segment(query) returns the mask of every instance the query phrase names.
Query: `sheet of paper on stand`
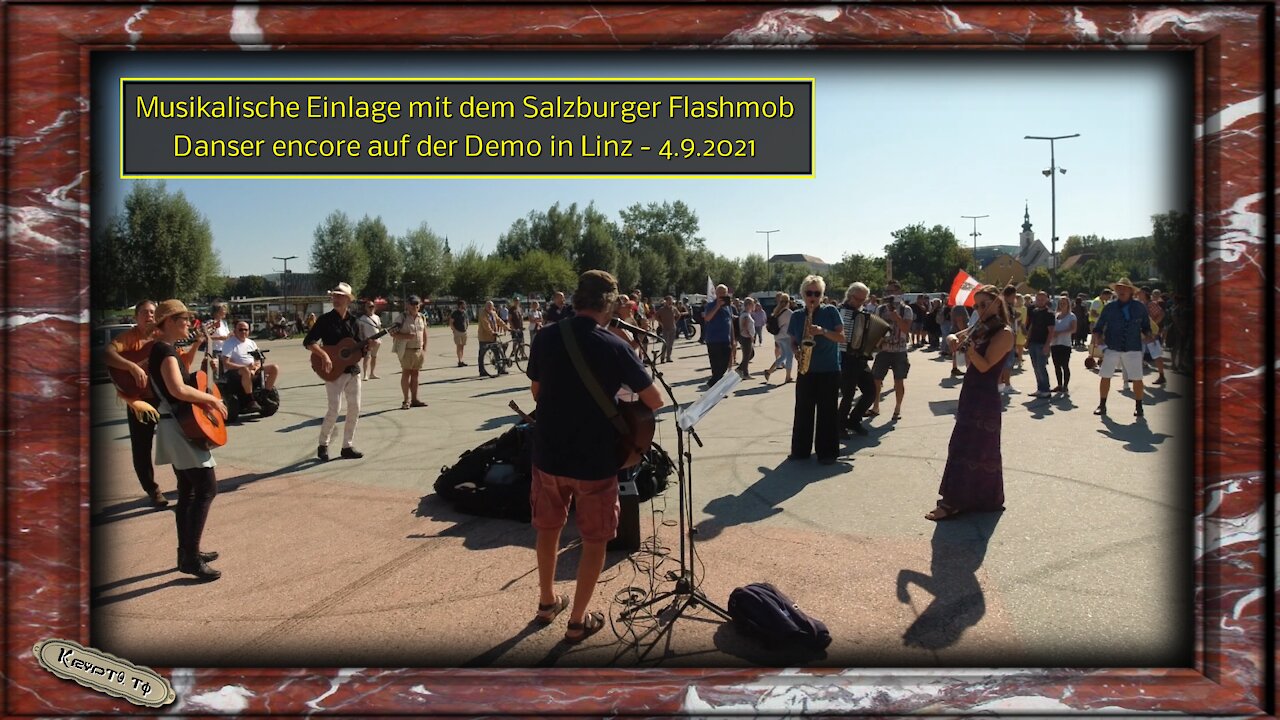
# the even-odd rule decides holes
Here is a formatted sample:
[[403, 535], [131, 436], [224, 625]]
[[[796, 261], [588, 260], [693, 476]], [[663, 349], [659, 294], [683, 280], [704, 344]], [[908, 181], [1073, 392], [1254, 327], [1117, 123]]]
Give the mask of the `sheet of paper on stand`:
[[698, 399], [686, 407], [680, 414], [677, 421], [681, 429], [688, 430], [695, 426], [715, 405], [742, 382], [742, 378], [735, 372], [726, 372], [724, 376], [711, 388]]

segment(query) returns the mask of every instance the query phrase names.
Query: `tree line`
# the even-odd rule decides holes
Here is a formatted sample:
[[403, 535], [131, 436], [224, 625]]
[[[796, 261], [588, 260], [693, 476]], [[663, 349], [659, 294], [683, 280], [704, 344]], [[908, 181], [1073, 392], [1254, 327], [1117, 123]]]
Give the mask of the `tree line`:
[[[346, 281], [361, 295], [399, 298], [409, 294], [479, 301], [496, 296], [537, 294], [547, 297], [552, 291], [571, 289], [582, 270], [602, 268], [614, 273], [623, 289], [638, 289], [647, 296], [704, 293], [708, 276], [739, 294], [778, 290], [794, 293], [809, 270], [801, 265], [768, 262], [760, 253], [734, 259], [708, 251], [696, 212], [681, 200], [632, 204], [611, 218], [591, 204], [554, 205], [514, 220], [487, 255], [472, 245], [457, 251], [425, 221], [395, 236], [380, 217], [353, 218], [334, 210], [316, 225], [310, 252], [310, 269], [325, 288]], [[142, 297], [178, 297], [195, 301], [221, 297], [271, 295], [281, 290], [261, 276], [228, 277], [223, 273], [208, 221], [180, 192], [170, 194], [162, 182], [133, 184], [122, 212], [96, 228], [92, 257], [91, 301], [95, 308], [128, 306]], [[893, 232], [882, 257], [849, 253], [833, 264], [826, 278], [832, 296], [856, 280], [882, 289], [889, 268], [908, 291], [946, 291], [959, 268], [977, 273], [972, 254], [947, 227], [917, 223]], [[1153, 237], [1117, 243], [1093, 236], [1069, 238], [1059, 258], [1078, 252], [1094, 252], [1097, 261], [1059, 274], [1059, 287], [1088, 293], [1121, 276], [1144, 277], [1137, 269], [1154, 259], [1170, 281], [1189, 265], [1191, 225], [1184, 214], [1168, 213], [1153, 218]], [[1031, 285], [1049, 280], [1032, 274]]]

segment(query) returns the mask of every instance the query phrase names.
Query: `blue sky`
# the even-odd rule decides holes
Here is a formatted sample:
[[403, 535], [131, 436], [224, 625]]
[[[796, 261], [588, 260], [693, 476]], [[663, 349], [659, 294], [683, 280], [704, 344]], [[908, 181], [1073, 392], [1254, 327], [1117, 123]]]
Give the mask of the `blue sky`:
[[1162, 53], [1086, 53], [894, 54], [771, 51], [767, 52], [473, 55], [462, 54], [332, 55], [237, 54], [117, 55], [97, 70], [95, 107], [104, 124], [95, 127], [95, 161], [105, 182], [95, 197], [95, 212], [117, 212], [130, 181], [119, 180], [115, 89], [118, 76], [229, 77], [502, 77], [816, 77], [816, 176], [811, 179], [249, 180], [170, 180], [211, 222], [217, 249], [229, 275], [264, 274], [281, 268], [272, 256], [298, 255], [290, 269], [305, 271], [314, 229], [335, 208], [353, 217], [380, 216], [394, 235], [425, 222], [458, 249], [472, 244], [488, 252], [513, 220], [556, 203], [591, 203], [612, 217], [630, 204], [682, 200], [697, 211], [709, 249], [734, 258], [765, 251], [765, 237], [755, 231], [777, 229], [770, 244], [772, 253], [808, 253], [833, 263], [847, 252], [881, 255], [892, 231], [916, 222], [949, 226], [968, 245], [973, 224], [962, 215], [991, 215], [979, 221], [979, 244], [1016, 244], [1026, 201], [1037, 237], [1048, 245], [1050, 234], [1050, 181], [1040, 173], [1049, 166], [1048, 142], [1024, 140], [1024, 135], [1082, 135], [1057, 143], [1057, 162], [1069, 171], [1057, 179], [1058, 237], [1092, 233], [1115, 238], [1149, 234], [1151, 215], [1183, 206], [1187, 179], [1181, 161], [1191, 142], [1184, 58]]

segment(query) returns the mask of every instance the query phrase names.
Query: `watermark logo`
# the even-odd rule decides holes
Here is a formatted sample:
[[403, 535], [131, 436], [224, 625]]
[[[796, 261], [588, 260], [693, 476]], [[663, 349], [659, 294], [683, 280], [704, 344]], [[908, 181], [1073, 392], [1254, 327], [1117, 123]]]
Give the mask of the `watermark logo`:
[[138, 665], [99, 650], [85, 647], [75, 642], [61, 639], [49, 639], [35, 644], [33, 652], [40, 665], [58, 677], [74, 681], [83, 686], [142, 706], [159, 707], [174, 702], [177, 696], [167, 680], [150, 668]]

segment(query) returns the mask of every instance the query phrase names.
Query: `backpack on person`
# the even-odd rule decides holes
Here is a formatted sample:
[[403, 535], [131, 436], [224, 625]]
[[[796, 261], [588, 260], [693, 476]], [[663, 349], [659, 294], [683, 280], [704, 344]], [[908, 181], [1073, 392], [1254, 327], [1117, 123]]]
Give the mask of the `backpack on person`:
[[752, 583], [746, 586], [734, 589], [730, 595], [727, 610], [735, 626], [746, 634], [753, 636], [781, 650], [798, 648], [813, 651], [825, 649], [831, 643], [831, 636], [825, 624], [803, 612], [791, 599], [769, 583]]
[[767, 317], [766, 324], [766, 328], [769, 333], [773, 335], [778, 335], [780, 332], [780, 326], [778, 316], [775, 314], [771, 314]]

